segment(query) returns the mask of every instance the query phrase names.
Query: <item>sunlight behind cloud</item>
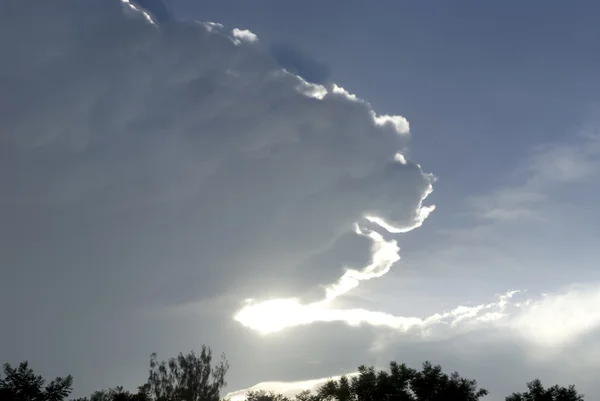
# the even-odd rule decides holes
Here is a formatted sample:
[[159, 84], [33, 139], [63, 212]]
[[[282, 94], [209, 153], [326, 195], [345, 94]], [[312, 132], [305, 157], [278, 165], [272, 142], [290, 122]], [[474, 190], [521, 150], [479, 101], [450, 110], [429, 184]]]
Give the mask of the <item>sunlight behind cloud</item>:
[[381, 234], [371, 230], [362, 230], [357, 223], [355, 229], [356, 234], [370, 238], [373, 242], [372, 251], [372, 263], [360, 270], [348, 269], [337, 282], [325, 287], [325, 296], [323, 300], [306, 305], [302, 305], [297, 298], [271, 300], [255, 303], [250, 299], [247, 303], [233, 318], [245, 326], [265, 334], [281, 330], [285, 328], [317, 322], [344, 321], [354, 325], [367, 321], [375, 322], [379, 325], [385, 325], [387, 315], [360, 310], [338, 310], [329, 308], [330, 302], [357, 287], [361, 281], [380, 277], [388, 272], [392, 265], [400, 259], [398, 246], [395, 240], [386, 241]]
[[600, 326], [600, 285], [574, 286], [557, 294], [545, 295], [535, 301], [529, 301], [519, 314], [515, 315], [509, 325], [514, 330], [528, 340], [544, 348], [553, 349], [571, 343], [581, 336]]
[[[395, 241], [385, 242], [378, 234], [373, 236], [376, 249], [373, 256], [373, 262], [362, 270], [344, 274], [340, 280], [327, 288], [326, 296], [323, 300], [303, 305], [298, 298], [268, 300], [260, 302], [247, 300], [245, 306], [235, 314], [234, 319], [243, 325], [262, 334], [274, 333], [285, 329], [317, 322], [344, 322], [351, 326], [356, 326], [364, 324], [388, 328], [405, 333], [413, 329], [421, 336], [443, 336], [443, 327], [448, 325], [461, 328], [473, 328], [475, 324], [491, 323], [507, 316], [504, 312], [509, 305], [509, 301], [517, 291], [510, 291], [500, 296], [496, 302], [474, 306], [459, 306], [447, 312], [434, 314], [423, 318], [395, 316], [388, 313], [357, 308], [351, 309], [339, 309], [331, 307], [331, 301], [355, 288], [360, 281], [378, 277], [386, 273], [393, 262], [399, 258]], [[442, 331], [434, 331], [437, 325]]]
[[499, 296], [497, 301], [473, 306], [457, 306], [452, 310], [423, 317], [404, 317], [382, 312], [362, 309], [338, 309], [331, 307], [330, 301], [336, 297], [304, 305], [300, 303], [298, 299], [274, 300], [255, 303], [250, 301], [236, 314], [235, 319], [243, 325], [262, 334], [272, 333], [296, 326], [317, 322], [344, 322], [351, 326], [368, 325], [388, 328], [401, 333], [411, 333], [423, 339], [443, 338], [467, 331], [488, 327], [503, 331], [507, 330], [518, 335], [532, 344], [545, 349], [557, 349], [574, 341], [582, 335], [600, 326], [600, 284], [583, 288], [576, 287], [551, 295], [544, 295], [537, 299], [514, 299], [520, 291], [509, 291]]

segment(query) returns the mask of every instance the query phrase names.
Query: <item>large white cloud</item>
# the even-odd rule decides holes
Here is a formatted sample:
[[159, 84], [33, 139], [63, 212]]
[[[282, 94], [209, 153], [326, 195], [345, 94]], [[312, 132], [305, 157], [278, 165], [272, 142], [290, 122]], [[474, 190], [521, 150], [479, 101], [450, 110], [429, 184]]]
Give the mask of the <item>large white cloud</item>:
[[194, 284], [182, 292], [221, 290], [236, 280], [239, 285], [254, 279], [253, 285], [277, 285], [285, 275], [308, 277], [306, 285], [319, 283], [318, 270], [300, 274], [294, 270], [303, 260], [325, 249], [365, 214], [379, 216], [399, 227], [415, 227], [424, 217], [421, 201], [431, 189], [432, 178], [416, 164], [395, 162], [394, 155], [406, 145], [408, 124], [401, 116], [377, 116], [367, 103], [336, 89], [313, 85], [279, 68], [246, 30], [228, 31], [219, 25], [195, 22], [167, 22], [158, 26], [120, 1], [66, 1], [59, 2], [3, 2], [0, 47], [3, 57], [0, 132], [5, 155], [0, 162], [1, 215], [17, 227], [29, 226], [27, 232], [11, 229], [14, 242], [40, 241], [48, 246], [27, 257], [10, 243], [2, 254], [32, 268], [64, 269], [73, 253], [80, 253], [77, 270], [93, 268], [122, 274], [125, 279], [142, 275]]
[[[359, 272], [362, 262], [371, 256], [370, 241], [360, 242], [360, 258], [352, 260], [337, 250], [352, 248], [355, 223], [381, 236], [387, 231], [406, 231], [420, 225], [433, 208], [422, 205], [435, 180], [417, 164], [400, 156], [407, 145], [409, 124], [403, 117], [377, 114], [368, 103], [336, 86], [318, 86], [280, 68], [249, 30], [230, 30], [218, 24], [168, 19], [154, 24], [152, 15], [135, 10], [134, 3], [111, 0], [18, 1], [0, 0], [0, 257], [0, 303], [17, 305], [3, 322], [15, 330], [0, 333], [0, 344], [13, 344], [8, 357], [19, 358], [36, 349], [31, 344], [43, 344], [47, 367], [56, 359], [71, 361], [71, 369], [94, 375], [85, 359], [128, 358], [113, 344], [106, 344], [98, 334], [108, 327], [118, 327], [119, 337], [140, 340], [129, 312], [167, 305], [180, 305], [228, 293], [238, 306], [247, 297], [265, 298], [269, 293], [293, 298], [315, 290], [324, 296], [324, 285], [342, 276], [347, 265]], [[389, 261], [363, 274], [374, 276], [387, 272]], [[222, 318], [231, 319], [235, 306], [227, 305]], [[380, 217], [380, 227], [364, 218]]]

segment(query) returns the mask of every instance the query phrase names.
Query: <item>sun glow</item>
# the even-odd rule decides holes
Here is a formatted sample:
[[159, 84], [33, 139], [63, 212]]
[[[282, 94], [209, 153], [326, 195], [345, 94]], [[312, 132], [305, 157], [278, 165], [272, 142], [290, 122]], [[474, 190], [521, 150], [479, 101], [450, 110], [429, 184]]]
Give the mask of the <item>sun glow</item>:
[[378, 311], [371, 311], [360, 308], [342, 309], [334, 307], [333, 301], [359, 286], [360, 282], [383, 276], [390, 270], [391, 266], [400, 259], [398, 246], [395, 240], [387, 240], [380, 234], [374, 231], [364, 229], [356, 224], [355, 229], [356, 234], [370, 238], [373, 243], [371, 263], [359, 270], [349, 268], [338, 281], [326, 287], [323, 299], [312, 303], [302, 304], [298, 298], [276, 299], [263, 301], [247, 300], [243, 308], [235, 314], [234, 319], [246, 327], [263, 334], [275, 333], [288, 328], [319, 322], [343, 322], [352, 326], [367, 324], [374, 326], [384, 327], [403, 332], [418, 330], [424, 336], [435, 336], [439, 333], [434, 328], [451, 327], [469, 329], [482, 324], [487, 324], [503, 319], [510, 300], [517, 292], [512, 291], [500, 296], [496, 302], [472, 306], [459, 306], [449, 311], [424, 317], [404, 317]]
[[363, 310], [340, 310], [331, 308], [332, 301], [356, 288], [362, 281], [380, 277], [387, 273], [393, 264], [400, 259], [398, 246], [396, 240], [385, 240], [382, 235], [374, 231], [363, 229], [356, 225], [354, 233], [371, 239], [373, 243], [372, 248], [372, 262], [361, 270], [348, 268], [338, 281], [326, 287], [324, 300], [304, 305], [296, 298], [279, 299], [256, 302], [252, 300], [247, 300], [245, 305], [233, 318], [245, 326], [264, 334], [276, 332], [288, 327], [307, 324], [315, 322], [345, 321], [352, 324], [359, 324], [365, 321], [373, 320], [377, 314], [376, 320], [381, 320], [380, 312], [371, 312]]

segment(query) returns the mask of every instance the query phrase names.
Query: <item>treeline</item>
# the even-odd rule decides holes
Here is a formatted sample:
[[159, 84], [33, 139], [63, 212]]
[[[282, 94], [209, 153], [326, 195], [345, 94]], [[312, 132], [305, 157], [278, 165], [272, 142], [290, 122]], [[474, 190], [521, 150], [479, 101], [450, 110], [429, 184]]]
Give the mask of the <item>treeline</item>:
[[[440, 366], [425, 362], [419, 370], [392, 361], [388, 370], [377, 370], [373, 367], [360, 366], [356, 376], [343, 376], [337, 380], [330, 380], [313, 392], [305, 391], [292, 398], [266, 391], [253, 391], [246, 394], [246, 401], [478, 401], [487, 395], [489, 391], [478, 387], [476, 380], [463, 378], [457, 373], [445, 374]], [[155, 353], [151, 355], [148, 381], [132, 392], [121, 387], [93, 392], [89, 397], [79, 398], [71, 401], [222, 401], [221, 392], [226, 385], [225, 377], [229, 366], [224, 354], [219, 362], [214, 363], [211, 348], [204, 346], [199, 354], [192, 352], [159, 362]], [[5, 363], [0, 378], [0, 401], [67, 401], [72, 391], [73, 378], [69, 376], [48, 382], [30, 368], [27, 362], [22, 362], [17, 368]], [[581, 401], [585, 398], [573, 386], [565, 387], [556, 386], [544, 388], [538, 379], [527, 383], [527, 390], [521, 393], [514, 393], [506, 397], [505, 401]]]

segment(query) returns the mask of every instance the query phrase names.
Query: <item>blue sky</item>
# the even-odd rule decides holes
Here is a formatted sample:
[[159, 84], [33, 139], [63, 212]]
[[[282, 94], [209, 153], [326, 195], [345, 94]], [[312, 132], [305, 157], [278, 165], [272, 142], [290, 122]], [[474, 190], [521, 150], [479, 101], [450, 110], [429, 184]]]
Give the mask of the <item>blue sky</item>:
[[[0, 14], [0, 51], [6, 55], [0, 73], [6, 89], [0, 93], [0, 141], [0, 268], [7, 279], [0, 281], [0, 302], [20, 305], [7, 314], [10, 330], [0, 333], [0, 353], [14, 363], [27, 358], [46, 375], [75, 374], [76, 396], [116, 385], [133, 387], [143, 381], [148, 355], [156, 350], [161, 358], [206, 344], [227, 355], [231, 364], [228, 392], [259, 385], [286, 392], [313, 386], [315, 380], [353, 371], [360, 364], [386, 365], [392, 358], [415, 365], [427, 359], [478, 379], [496, 401], [537, 376], [548, 383], [576, 384], [590, 395], [600, 391], [589, 372], [597, 371], [600, 288], [598, 215], [600, 162], [599, 3], [590, 1], [417, 2], [213, 1], [172, 0], [165, 11], [156, 0], [139, 0], [138, 11], [118, 0], [88, 0], [85, 5], [33, 3]], [[191, 19], [224, 24], [190, 23]]]

